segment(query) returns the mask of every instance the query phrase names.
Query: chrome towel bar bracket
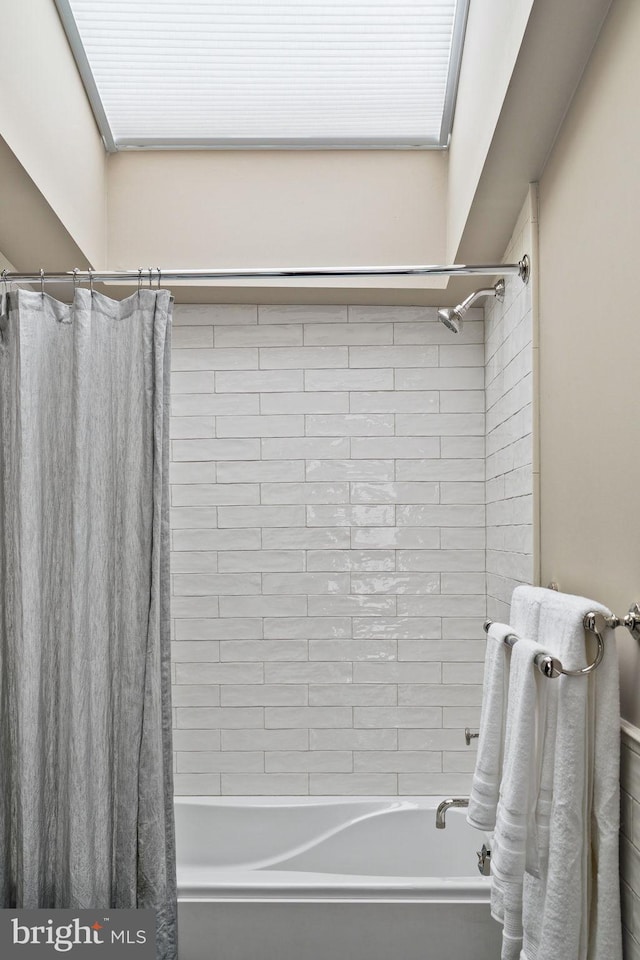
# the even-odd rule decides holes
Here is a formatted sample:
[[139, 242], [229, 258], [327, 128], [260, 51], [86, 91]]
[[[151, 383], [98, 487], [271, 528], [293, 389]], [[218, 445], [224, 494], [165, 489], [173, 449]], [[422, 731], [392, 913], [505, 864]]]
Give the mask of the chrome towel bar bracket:
[[[612, 629], [623, 625], [628, 629], [635, 639], [640, 640], [640, 604], [634, 603], [625, 617], [621, 619], [614, 615], [606, 617], [601, 613], [593, 611], [587, 613], [583, 620], [584, 629], [595, 635], [598, 647], [595, 659], [592, 663], [581, 669], [573, 670], [564, 669], [560, 660], [548, 654], [538, 653], [535, 658], [535, 663], [540, 672], [549, 678], [555, 678], [561, 675], [570, 676], [586, 676], [595, 670], [602, 660], [604, 653], [604, 643], [603, 636], [604, 630], [608, 627]], [[518, 636], [514, 634], [508, 634], [504, 639], [505, 644], [512, 646], [519, 640]], [[483, 627], [487, 634], [492, 624], [492, 620], [485, 620]]]
[[[587, 614], [585, 618], [585, 628], [592, 632], [603, 631], [605, 626], [612, 628], [616, 628], [620, 626], [625, 626], [636, 640], [640, 641], [640, 605], [637, 601], [631, 604], [627, 614], [622, 619], [613, 614], [607, 617], [599, 613], [593, 612]], [[560, 588], [557, 581], [553, 580], [548, 585], [548, 589], [558, 592]]]
[[599, 613], [589, 613], [585, 618], [585, 627], [592, 632], [602, 631], [605, 626], [612, 628], [616, 628], [620, 626], [625, 626], [636, 639], [640, 641], [640, 604], [634, 602], [627, 613], [622, 619], [614, 615], [606, 617]]

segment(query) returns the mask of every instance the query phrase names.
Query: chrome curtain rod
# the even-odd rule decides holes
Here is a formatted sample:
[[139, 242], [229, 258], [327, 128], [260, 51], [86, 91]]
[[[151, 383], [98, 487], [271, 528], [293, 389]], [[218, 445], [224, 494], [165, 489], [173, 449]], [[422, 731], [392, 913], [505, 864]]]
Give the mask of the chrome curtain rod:
[[473, 265], [416, 265], [372, 267], [367, 266], [336, 268], [225, 268], [192, 270], [182, 269], [164, 269], [155, 267], [133, 270], [98, 271], [76, 269], [64, 272], [51, 272], [23, 273], [2, 271], [0, 279], [6, 283], [17, 282], [37, 283], [71, 281], [78, 282], [115, 282], [119, 281], [155, 284], [185, 280], [195, 280], [206, 281], [232, 279], [322, 278], [359, 277], [428, 276], [517, 275], [527, 283], [529, 268], [527, 257], [517, 263]]

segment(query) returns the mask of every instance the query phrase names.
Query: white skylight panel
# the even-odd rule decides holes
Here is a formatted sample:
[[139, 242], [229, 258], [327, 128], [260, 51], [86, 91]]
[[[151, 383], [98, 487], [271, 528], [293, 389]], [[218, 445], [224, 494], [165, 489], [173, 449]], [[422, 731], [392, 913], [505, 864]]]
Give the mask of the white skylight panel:
[[103, 136], [110, 149], [157, 146], [445, 146], [449, 134], [468, 0], [391, 0], [375, 2], [299, 0], [226, 0], [153, 0], [56, 0]]

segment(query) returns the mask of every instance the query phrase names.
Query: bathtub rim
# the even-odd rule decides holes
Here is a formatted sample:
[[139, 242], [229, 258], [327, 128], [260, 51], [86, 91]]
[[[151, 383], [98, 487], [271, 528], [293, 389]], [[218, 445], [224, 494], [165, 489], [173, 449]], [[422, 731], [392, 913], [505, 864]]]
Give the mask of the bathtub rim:
[[327, 803], [346, 805], [354, 803], [388, 803], [407, 802], [426, 809], [436, 809], [438, 804], [444, 799], [444, 795], [409, 795], [405, 794], [391, 795], [309, 795], [305, 794], [291, 795], [210, 795], [174, 795], [174, 804], [222, 806], [276, 806], [285, 805], [306, 806], [321, 805]]

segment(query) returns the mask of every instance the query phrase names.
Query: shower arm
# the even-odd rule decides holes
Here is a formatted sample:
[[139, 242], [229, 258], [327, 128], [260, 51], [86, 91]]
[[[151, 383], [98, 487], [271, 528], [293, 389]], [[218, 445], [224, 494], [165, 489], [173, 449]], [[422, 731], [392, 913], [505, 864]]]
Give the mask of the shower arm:
[[[270, 268], [163, 269], [156, 267], [132, 270], [98, 271], [76, 269], [64, 272], [52, 272], [22, 273], [3, 270], [0, 274], [0, 280], [6, 284], [13, 282], [38, 283], [71, 281], [76, 282], [133, 282], [159, 286], [161, 282], [198, 281], [202, 282], [223, 280], [299, 278], [303, 279], [326, 278], [417, 276], [430, 276], [517, 275], [526, 283], [529, 275], [529, 262], [526, 256], [517, 263], [474, 265], [414, 265], [319, 268], [296, 267]], [[484, 294], [488, 291], [479, 291], [476, 295]]]
[[486, 296], [496, 296], [496, 291], [494, 287], [488, 287], [473, 292], [458, 305], [455, 309], [461, 313], [466, 312], [478, 298]]

